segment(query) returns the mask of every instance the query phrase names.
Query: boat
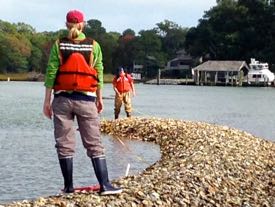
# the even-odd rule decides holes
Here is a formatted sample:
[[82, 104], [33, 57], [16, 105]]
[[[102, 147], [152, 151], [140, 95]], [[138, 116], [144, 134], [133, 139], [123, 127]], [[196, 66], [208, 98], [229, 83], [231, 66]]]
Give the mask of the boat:
[[275, 75], [269, 69], [268, 63], [262, 63], [253, 58], [251, 58], [251, 61], [249, 65], [249, 70], [247, 76], [247, 81], [248, 85], [271, 85], [273, 82], [274, 84]]

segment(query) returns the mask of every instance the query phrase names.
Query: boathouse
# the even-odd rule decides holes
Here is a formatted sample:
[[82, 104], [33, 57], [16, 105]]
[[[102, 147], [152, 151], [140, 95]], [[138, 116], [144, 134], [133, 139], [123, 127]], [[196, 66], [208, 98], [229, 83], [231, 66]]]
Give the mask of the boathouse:
[[241, 86], [244, 80], [244, 77], [248, 74], [249, 68], [245, 61], [216, 61], [210, 60], [208, 61], [203, 63], [192, 69], [192, 72], [194, 80], [197, 85], [224, 85]]

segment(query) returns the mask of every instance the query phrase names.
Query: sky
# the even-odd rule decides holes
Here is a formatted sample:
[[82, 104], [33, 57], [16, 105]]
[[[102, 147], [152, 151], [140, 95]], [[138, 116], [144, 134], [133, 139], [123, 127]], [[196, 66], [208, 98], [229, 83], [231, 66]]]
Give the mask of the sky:
[[85, 16], [85, 20], [96, 19], [102, 22], [102, 26], [106, 29], [107, 33], [111, 31], [121, 33], [129, 28], [133, 30], [137, 33], [142, 30], [153, 29], [156, 25], [158, 23], [168, 20], [174, 22], [180, 26], [185, 27], [196, 27], [199, 19], [203, 17], [204, 12], [216, 5], [216, 0], [0, 0], [0, 20], [7, 21], [11, 23], [15, 23], [22, 22], [31, 25], [37, 32], [50, 31], [56, 31], [60, 29], [65, 29], [65, 18], [68, 11], [76, 9], [82, 11]]

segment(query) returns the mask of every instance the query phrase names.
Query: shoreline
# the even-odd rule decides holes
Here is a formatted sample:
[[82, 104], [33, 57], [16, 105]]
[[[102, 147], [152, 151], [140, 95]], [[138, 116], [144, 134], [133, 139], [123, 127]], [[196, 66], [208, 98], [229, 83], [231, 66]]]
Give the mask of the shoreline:
[[[6, 82], [13, 81], [27, 81], [40, 82], [44, 82], [45, 75], [41, 73], [31, 72], [29, 73], [20, 73], [4, 74], [0, 74], [0, 81]], [[110, 74], [104, 74], [104, 83], [112, 83], [112, 80], [114, 75]]]
[[[241, 86], [237, 86], [235, 85], [233, 86], [229, 84], [222, 84], [218, 83], [213, 85], [214, 84], [208, 83], [210, 84], [198, 85], [196, 84], [193, 79], [188, 79], [184, 78], [178, 79], [171, 79], [168, 78], [164, 79], [158, 79], [160, 80], [155, 79], [147, 80], [148, 81], [142, 80], [134, 80], [135, 84], [140, 83], [151, 85], [173, 85], [204, 86], [213, 86], [234, 87], [274, 87], [275, 85], [275, 81], [273, 84], [269, 85], [259, 83], [257, 84], [248, 84], [244, 82]], [[44, 74], [33, 72], [29, 72], [31, 73], [22, 73], [4, 74], [0, 74], [0, 82], [19, 81], [41, 82], [44, 82], [44, 78], [45, 76]], [[104, 74], [104, 78], [103, 82], [106, 83], [112, 83], [112, 82], [114, 75], [112, 74]]]
[[161, 159], [138, 175], [125, 177], [112, 181], [116, 185], [121, 186], [124, 190], [122, 194], [110, 196], [100, 196], [96, 193], [76, 193], [68, 195], [61, 195], [44, 198], [38, 198], [32, 201], [23, 201], [2, 205], [7, 207], [32, 206], [136, 206], [249, 206], [271, 206], [275, 204], [275, 153], [275, 143], [254, 136], [246, 132], [228, 127], [200, 122], [196, 122], [168, 119], [146, 118], [129, 118], [131, 119], [106, 120], [101, 121], [101, 132], [114, 136], [114, 138], [139, 140], [156, 143], [160, 146], [161, 154]]

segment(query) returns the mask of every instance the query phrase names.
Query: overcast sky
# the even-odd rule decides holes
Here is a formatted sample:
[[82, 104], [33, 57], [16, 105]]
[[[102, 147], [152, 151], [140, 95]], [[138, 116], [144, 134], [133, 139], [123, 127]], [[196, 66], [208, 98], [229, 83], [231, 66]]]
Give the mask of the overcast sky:
[[96, 0], [27, 0], [0, 0], [0, 19], [12, 23], [23, 22], [30, 25], [35, 28], [37, 32], [48, 31], [56, 31], [65, 27], [65, 18], [67, 11], [74, 9], [80, 10], [84, 12], [86, 20], [93, 19], [97, 19], [101, 21], [103, 26], [108, 32], [113, 31], [122, 33], [125, 30], [129, 28], [133, 29], [137, 33], [143, 29], [151, 29], [155, 27], [157, 23], [164, 21], [166, 19], [174, 22], [183, 27], [188, 27], [197, 26], [199, 19], [203, 17], [204, 12], [216, 5], [216, 0]]

